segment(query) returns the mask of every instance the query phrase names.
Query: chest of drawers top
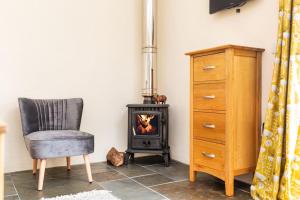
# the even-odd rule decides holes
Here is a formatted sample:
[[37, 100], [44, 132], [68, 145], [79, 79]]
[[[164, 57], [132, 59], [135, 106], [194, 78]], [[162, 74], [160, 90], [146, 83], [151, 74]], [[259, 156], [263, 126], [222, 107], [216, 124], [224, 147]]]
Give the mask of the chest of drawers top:
[[203, 49], [189, 52], [184, 55], [190, 56], [201, 55], [205, 55], [214, 54], [219, 52], [223, 52], [227, 49], [234, 49], [244, 51], [242, 50], [246, 51], [259, 52], [264, 52], [265, 50], [265, 49], [253, 47], [244, 46], [229, 44], [225, 45], [224, 45], [211, 48]]

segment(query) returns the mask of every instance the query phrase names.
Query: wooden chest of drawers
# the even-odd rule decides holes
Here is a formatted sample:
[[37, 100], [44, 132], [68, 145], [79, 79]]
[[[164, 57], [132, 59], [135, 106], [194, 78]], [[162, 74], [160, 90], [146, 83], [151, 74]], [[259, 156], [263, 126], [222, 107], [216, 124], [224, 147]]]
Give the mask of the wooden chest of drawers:
[[219, 47], [187, 53], [191, 57], [190, 73], [191, 71], [190, 98], [190, 181], [196, 181], [196, 172], [204, 172], [217, 177], [225, 181], [226, 195], [231, 197], [234, 193], [234, 177], [238, 175], [249, 173], [254, 171], [258, 154], [258, 136], [260, 132], [261, 78], [261, 60], [263, 49], [231, 45], [228, 45]]

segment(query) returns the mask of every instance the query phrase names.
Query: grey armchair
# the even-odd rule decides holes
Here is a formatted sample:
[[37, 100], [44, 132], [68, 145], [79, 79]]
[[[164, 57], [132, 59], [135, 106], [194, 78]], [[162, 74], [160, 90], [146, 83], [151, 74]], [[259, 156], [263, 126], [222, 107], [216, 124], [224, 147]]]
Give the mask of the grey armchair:
[[88, 154], [93, 153], [94, 151], [94, 136], [88, 133], [79, 131], [83, 107], [83, 101], [81, 98], [67, 99], [42, 100], [35, 99], [19, 98], [19, 103], [24, 140], [27, 148], [33, 160], [33, 174], [36, 175], [38, 159], [40, 161], [40, 165], [38, 185], [38, 190], [42, 190], [43, 188], [44, 177], [46, 165], [46, 160], [50, 158], [66, 157], [67, 165], [67, 169], [71, 170], [70, 156], [76, 156], [83, 155], [86, 167], [89, 182], [93, 182]]

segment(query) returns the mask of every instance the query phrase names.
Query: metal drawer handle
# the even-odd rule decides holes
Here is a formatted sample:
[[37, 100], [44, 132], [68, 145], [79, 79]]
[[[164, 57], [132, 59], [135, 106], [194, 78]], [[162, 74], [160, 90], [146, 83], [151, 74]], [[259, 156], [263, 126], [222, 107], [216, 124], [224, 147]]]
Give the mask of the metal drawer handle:
[[208, 158], [214, 159], [216, 157], [215, 154], [204, 152], [202, 152], [202, 155]]
[[215, 66], [204, 66], [203, 69], [204, 71], [211, 70], [215, 69], [217, 67]]
[[204, 124], [203, 125], [204, 128], [214, 129], [217, 127], [213, 124], [206, 123]]
[[210, 95], [206, 96], [203, 96], [204, 99], [215, 99], [217, 97], [214, 95]]

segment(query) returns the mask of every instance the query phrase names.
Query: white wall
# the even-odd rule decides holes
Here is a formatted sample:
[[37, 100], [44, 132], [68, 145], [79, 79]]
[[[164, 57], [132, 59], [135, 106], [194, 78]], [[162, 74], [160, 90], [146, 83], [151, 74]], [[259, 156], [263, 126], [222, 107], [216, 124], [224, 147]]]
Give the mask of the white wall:
[[263, 107], [262, 112], [264, 116], [268, 93], [271, 84], [271, 80], [273, 65], [273, 54], [276, 44], [278, 1], [264, 0], [253, 0], [243, 7], [240, 14], [236, 14], [234, 9], [224, 11], [214, 15], [208, 15], [209, 5], [208, 0], [161, 0], [159, 3], [159, 25], [158, 46], [159, 52], [158, 57], [159, 61], [158, 68], [160, 93], [166, 94], [170, 105], [170, 140], [172, 155], [174, 159], [187, 163], [189, 162], [189, 58], [183, 55], [185, 52], [227, 44], [247, 45], [266, 49], [263, 58], [262, 91], [262, 103]]
[[[141, 53], [141, 0], [135, 0], [25, 0], [10, 0], [0, 2], [0, 71], [1, 77], [0, 92], [1, 96], [0, 103], [0, 120], [6, 122], [9, 126], [5, 144], [5, 172], [31, 169], [31, 159], [25, 147], [21, 131], [20, 120], [17, 101], [17, 97], [46, 98], [58, 98], [83, 97], [85, 104], [82, 125], [82, 130], [95, 134], [95, 152], [91, 158], [92, 162], [105, 160], [105, 156], [110, 147], [114, 146], [121, 150], [125, 150], [127, 143], [127, 113], [126, 104], [141, 102], [140, 94], [141, 72], [140, 61]], [[65, 159], [53, 159], [48, 162], [48, 166], [63, 165]], [[75, 163], [81, 163], [83, 158], [76, 158]]]

